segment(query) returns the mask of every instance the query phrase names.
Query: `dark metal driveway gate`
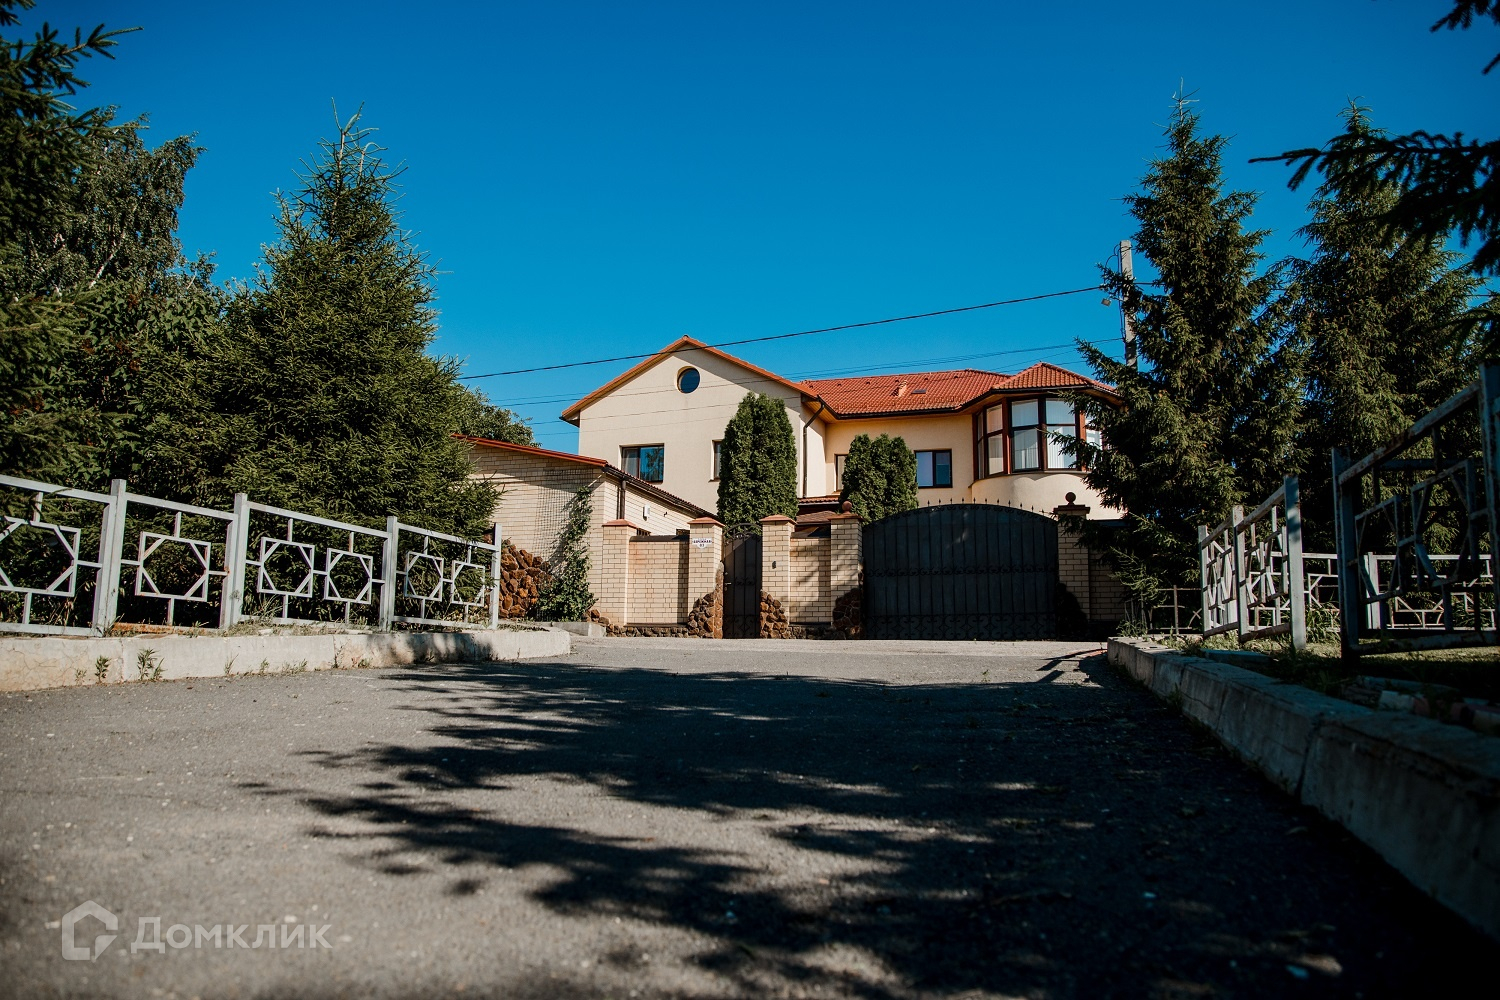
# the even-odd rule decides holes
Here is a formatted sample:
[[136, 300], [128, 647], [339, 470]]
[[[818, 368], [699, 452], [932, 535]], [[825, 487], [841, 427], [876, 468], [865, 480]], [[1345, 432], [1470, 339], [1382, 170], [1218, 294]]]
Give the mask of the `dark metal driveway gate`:
[[863, 527], [865, 582], [865, 636], [870, 639], [1003, 640], [1056, 638], [1057, 628], [1054, 601], [1058, 578], [1057, 523], [1044, 515], [1003, 506], [958, 504], [916, 508]]

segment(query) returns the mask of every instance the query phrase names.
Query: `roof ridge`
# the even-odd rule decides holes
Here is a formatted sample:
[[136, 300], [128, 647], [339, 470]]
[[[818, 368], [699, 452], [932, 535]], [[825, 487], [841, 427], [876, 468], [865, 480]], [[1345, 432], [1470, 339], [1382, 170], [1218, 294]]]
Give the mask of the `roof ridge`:
[[1003, 378], [1014, 377], [1009, 374], [986, 369], [968, 368], [887, 373], [853, 374], [816, 379], [803, 379], [803, 384], [829, 383], [850, 380], [901, 378], [905, 377], [938, 375], [955, 376], [966, 374]]

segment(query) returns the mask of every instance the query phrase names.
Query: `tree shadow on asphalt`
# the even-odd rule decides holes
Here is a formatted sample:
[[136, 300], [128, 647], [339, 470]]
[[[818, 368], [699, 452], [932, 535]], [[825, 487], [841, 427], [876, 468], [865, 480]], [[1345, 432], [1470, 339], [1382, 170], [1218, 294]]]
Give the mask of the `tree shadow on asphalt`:
[[[559, 914], [630, 918], [694, 932], [715, 943], [695, 960], [743, 994], [804, 990], [876, 997], [977, 990], [1016, 995], [1198, 996], [1316, 989], [1322, 995], [1393, 995], [1462, 975], [1483, 951], [1483, 939], [1410, 888], [1362, 847], [1250, 773], [1164, 706], [1123, 682], [1098, 659], [1046, 663], [1036, 676], [1046, 682], [1075, 667], [1095, 683], [890, 684], [796, 676], [603, 668], [556, 662], [428, 667], [393, 674], [444, 746], [372, 745], [355, 752], [314, 752], [322, 767], [357, 775], [351, 794], [258, 786], [264, 794], [293, 797], [321, 816], [355, 818], [383, 830], [357, 861], [396, 877], [431, 871], [401, 859], [418, 851], [451, 875], [443, 891], [458, 896], [480, 891], [497, 870], [544, 864], [561, 875], [534, 897]], [[831, 876], [792, 881], [748, 852], [660, 844], [654, 837], [592, 832], [566, 823], [527, 823], [446, 800], [449, 794], [516, 787], [534, 777], [583, 783], [618, 801], [692, 812], [694, 822], [732, 819], [825, 860]], [[876, 957], [871, 972], [834, 971], [827, 956], [850, 947]], [[605, 959], [627, 971], [643, 959], [627, 949]]]

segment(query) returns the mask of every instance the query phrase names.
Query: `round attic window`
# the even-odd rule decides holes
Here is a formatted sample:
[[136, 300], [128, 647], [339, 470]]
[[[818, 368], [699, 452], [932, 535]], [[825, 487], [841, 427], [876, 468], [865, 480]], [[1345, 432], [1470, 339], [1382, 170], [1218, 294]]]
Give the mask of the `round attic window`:
[[685, 394], [691, 393], [699, 387], [700, 381], [700, 372], [694, 367], [685, 367], [677, 375], [677, 386], [679, 391]]

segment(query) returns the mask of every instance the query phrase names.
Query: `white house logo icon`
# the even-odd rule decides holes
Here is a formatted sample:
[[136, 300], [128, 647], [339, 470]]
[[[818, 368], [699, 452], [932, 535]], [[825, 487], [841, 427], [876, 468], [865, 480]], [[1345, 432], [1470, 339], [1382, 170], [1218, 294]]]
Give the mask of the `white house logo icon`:
[[104, 934], [96, 936], [92, 952], [88, 947], [78, 947], [75, 942], [75, 928], [79, 921], [86, 917], [92, 917], [102, 922], [107, 931], [118, 931], [118, 917], [90, 899], [70, 911], [61, 918], [62, 956], [65, 960], [92, 961], [104, 952], [116, 938], [117, 934]]

